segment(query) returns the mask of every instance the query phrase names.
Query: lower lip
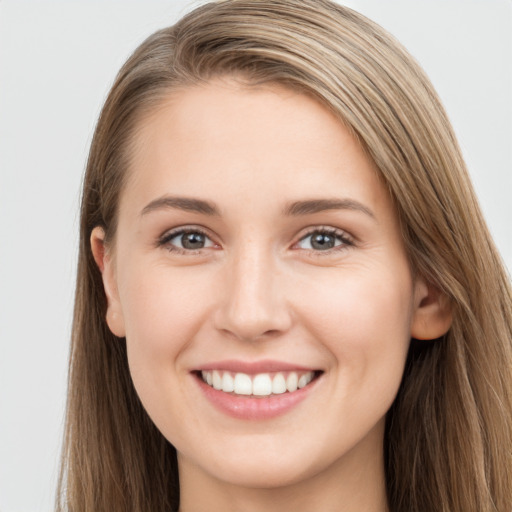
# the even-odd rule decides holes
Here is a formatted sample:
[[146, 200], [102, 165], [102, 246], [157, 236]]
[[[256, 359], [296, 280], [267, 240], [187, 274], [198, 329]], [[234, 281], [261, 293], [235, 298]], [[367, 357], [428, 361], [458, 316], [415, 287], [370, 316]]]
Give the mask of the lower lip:
[[194, 376], [201, 390], [207, 399], [220, 411], [234, 418], [246, 420], [261, 420], [270, 419], [286, 413], [303, 401], [317, 384], [318, 378], [316, 378], [308, 385], [292, 393], [288, 392], [282, 394], [265, 397], [252, 397], [233, 394], [214, 389], [203, 381], [199, 376]]

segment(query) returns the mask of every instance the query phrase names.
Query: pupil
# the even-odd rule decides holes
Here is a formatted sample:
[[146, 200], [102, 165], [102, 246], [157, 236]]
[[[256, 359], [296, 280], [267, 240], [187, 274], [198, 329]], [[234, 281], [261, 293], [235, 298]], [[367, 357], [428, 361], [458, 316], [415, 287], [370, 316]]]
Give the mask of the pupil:
[[182, 236], [182, 246], [187, 249], [199, 249], [204, 247], [205, 238], [203, 234], [199, 233], [187, 233]]
[[322, 250], [326, 250], [330, 249], [334, 247], [334, 241], [335, 243], [334, 237], [327, 234], [318, 233], [312, 237], [311, 246], [315, 249]]

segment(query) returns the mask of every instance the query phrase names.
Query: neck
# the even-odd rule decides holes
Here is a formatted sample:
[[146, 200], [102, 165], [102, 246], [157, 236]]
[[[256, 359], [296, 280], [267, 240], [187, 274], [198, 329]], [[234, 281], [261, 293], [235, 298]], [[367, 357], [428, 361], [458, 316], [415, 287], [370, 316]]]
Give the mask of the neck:
[[180, 512], [201, 512], [205, 510], [212, 512], [237, 512], [241, 510], [245, 512], [310, 512], [314, 510], [345, 512], [388, 512], [386, 493], [382, 436], [377, 447], [372, 442], [359, 445], [329, 466], [311, 476], [281, 487], [260, 488], [241, 486], [218, 480], [198, 466], [191, 463], [178, 454], [180, 472]]

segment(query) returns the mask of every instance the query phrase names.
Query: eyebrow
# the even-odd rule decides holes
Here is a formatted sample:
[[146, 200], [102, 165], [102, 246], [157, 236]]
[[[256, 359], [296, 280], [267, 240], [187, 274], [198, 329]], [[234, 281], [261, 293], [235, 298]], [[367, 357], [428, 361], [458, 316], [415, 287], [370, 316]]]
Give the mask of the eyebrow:
[[361, 203], [352, 199], [312, 199], [310, 200], [306, 200], [293, 202], [286, 205], [283, 211], [284, 214], [290, 216], [296, 216], [312, 214], [329, 210], [351, 210], [361, 212], [375, 219], [374, 213], [367, 207]]
[[[374, 213], [367, 207], [361, 203], [352, 199], [311, 199], [292, 202], [287, 204], [283, 210], [283, 214], [287, 216], [298, 216], [312, 214], [330, 210], [348, 210], [359, 211], [375, 219]], [[209, 201], [193, 198], [173, 196], [163, 196], [152, 201], [142, 209], [141, 216], [145, 215], [153, 211], [161, 209], [177, 209], [212, 216], [220, 216], [220, 212], [217, 206], [213, 203]]]
[[213, 216], [219, 216], [220, 214], [219, 210], [215, 204], [204, 200], [193, 198], [169, 196], [163, 196], [152, 201], [144, 207], [141, 213], [141, 216], [145, 215], [153, 211], [161, 209], [176, 209], [198, 213]]

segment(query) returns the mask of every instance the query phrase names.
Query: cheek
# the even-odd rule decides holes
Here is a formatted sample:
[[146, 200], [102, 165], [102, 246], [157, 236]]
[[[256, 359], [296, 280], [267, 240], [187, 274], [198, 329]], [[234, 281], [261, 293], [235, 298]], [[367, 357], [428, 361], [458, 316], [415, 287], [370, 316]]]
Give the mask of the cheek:
[[[294, 294], [301, 303], [302, 316], [318, 328], [326, 327], [326, 332], [331, 332], [334, 325], [338, 334], [349, 339], [357, 345], [377, 342], [378, 333], [382, 335], [409, 331], [411, 318], [412, 282], [408, 275], [403, 269], [385, 265], [368, 265], [357, 268], [333, 269], [322, 276], [302, 281], [302, 285]], [[377, 337], [368, 336], [373, 330]]]
[[[341, 270], [309, 287], [309, 293], [301, 305], [302, 317], [306, 319], [307, 327], [332, 355], [332, 360], [343, 383], [340, 387], [350, 396], [359, 396], [379, 386], [393, 394], [399, 385], [410, 340], [412, 285], [408, 273], [393, 271], [394, 267], [390, 267], [352, 269], [345, 271]], [[304, 293], [296, 295], [304, 297]]]
[[163, 373], [154, 370], [178, 365], [180, 354], [194, 338], [201, 326], [203, 319], [208, 316], [209, 309], [210, 294], [205, 286], [199, 287], [199, 283], [207, 281], [191, 277], [190, 273], [185, 270], [165, 268], [162, 264], [148, 265], [131, 264], [130, 271], [119, 280], [125, 284], [120, 293], [126, 328], [126, 336], [130, 366], [134, 380], [142, 372], [146, 379], [156, 380]]
[[187, 414], [187, 405], [183, 398], [188, 392], [182, 376], [189, 371], [184, 367], [182, 355], [192, 343], [205, 318], [209, 315], [210, 294], [205, 287], [197, 288], [203, 279], [195, 280], [190, 273], [182, 269], [171, 269], [160, 264], [150, 265], [129, 265], [129, 272], [119, 279], [124, 285], [120, 293], [126, 328], [126, 340], [128, 361], [131, 377], [135, 388], [145, 409], [155, 424], [164, 432], [173, 432], [173, 441], [178, 442], [181, 434], [180, 418]]

